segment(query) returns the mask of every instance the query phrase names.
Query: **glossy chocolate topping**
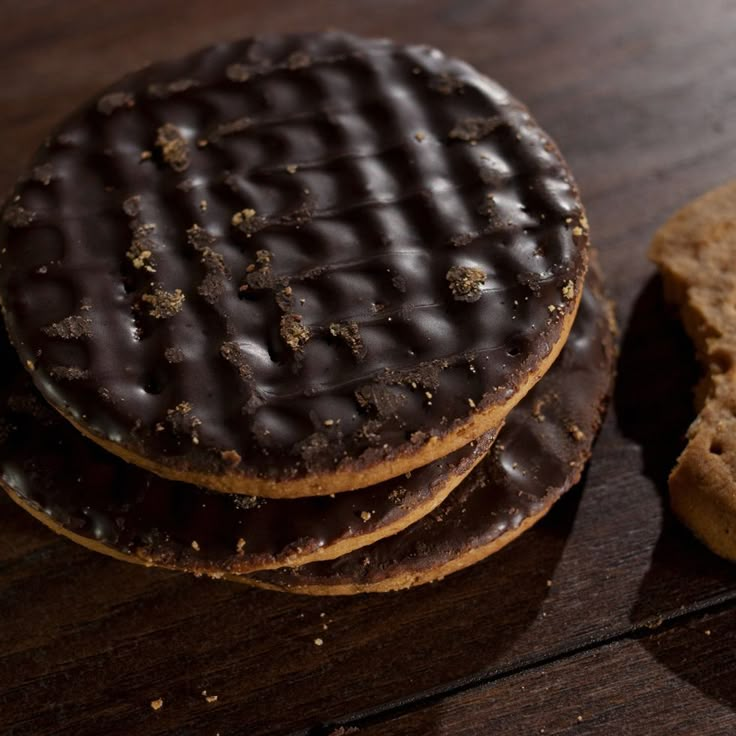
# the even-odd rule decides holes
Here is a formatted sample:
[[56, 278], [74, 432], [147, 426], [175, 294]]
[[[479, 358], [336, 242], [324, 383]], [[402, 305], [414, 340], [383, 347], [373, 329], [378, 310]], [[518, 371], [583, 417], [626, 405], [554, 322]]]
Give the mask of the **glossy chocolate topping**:
[[476, 411], [507, 402], [562, 336], [562, 317], [574, 308], [587, 264], [587, 230], [575, 185], [558, 151], [520, 103], [473, 68], [434, 50], [331, 33], [267, 37], [215, 46], [178, 60], [151, 66], [122, 80], [65, 121], [43, 146], [3, 211], [0, 294], [10, 338], [44, 397], [91, 435], [166, 468], [219, 475], [233, 474], [278, 480], [379, 463], [460, 426]]
[[564, 349], [554, 366], [510, 414], [489, 454], [438, 508], [402, 532], [329, 562], [320, 562], [290, 569], [275, 570], [248, 576], [265, 583], [302, 592], [346, 585], [358, 590], [395, 578], [429, 580], [432, 572], [454, 561], [460, 569], [466, 556], [474, 562], [473, 552], [502, 539], [528, 519], [543, 512], [578, 480], [588, 458], [607, 403], [615, 359], [615, 327], [611, 305], [601, 296], [599, 277], [591, 271], [575, 324]]
[[344, 542], [358, 548], [363, 537], [402, 527], [402, 521], [442, 493], [447, 484], [468, 472], [487, 452], [493, 437], [489, 434], [453, 454], [402, 477], [353, 492], [311, 498], [276, 500], [218, 493], [161, 478], [111, 455], [76, 431], [41, 399], [3, 335], [0, 341], [0, 484], [25, 504], [43, 513], [51, 523], [119, 553], [164, 566], [213, 575], [244, 572], [281, 565]]

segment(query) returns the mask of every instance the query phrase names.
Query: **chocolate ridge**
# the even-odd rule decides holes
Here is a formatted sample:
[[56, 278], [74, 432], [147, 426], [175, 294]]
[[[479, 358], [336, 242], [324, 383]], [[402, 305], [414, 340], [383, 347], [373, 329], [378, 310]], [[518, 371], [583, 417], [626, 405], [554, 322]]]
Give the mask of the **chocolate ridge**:
[[[199, 482], [241, 492], [328, 492], [396, 470], [391, 462], [421, 463], [480, 432], [482, 412], [504, 411], [565, 336], [586, 268], [587, 228], [574, 181], [557, 149], [520, 103], [477, 71], [434, 50], [331, 33], [266, 37], [212, 47], [175, 61], [155, 65], [125, 78], [64, 121], [31, 165], [45, 176], [22, 178], [3, 214], [0, 295], [11, 339], [44, 396], [83, 431], [116, 452], [169, 476], [196, 477]], [[66, 339], [47, 330], [71, 317], [89, 319], [88, 334]], [[444, 363], [436, 388], [394, 380], [395, 375], [420, 373]], [[186, 235], [196, 224], [212, 239], [210, 259], [192, 247]], [[222, 345], [235, 343], [247, 362], [235, 366], [223, 356]], [[191, 407], [188, 423], [166, 421], [183, 402]], [[330, 325], [353, 324], [351, 349]], [[164, 356], [175, 348], [184, 358], [172, 363]]]
[[479, 561], [505, 545], [538, 520], [578, 480], [589, 457], [608, 402], [616, 356], [615, 343], [616, 328], [611, 304], [603, 297], [598, 269], [591, 269], [577, 319], [567, 343], [555, 365], [510, 414], [489, 454], [438, 508], [402, 532], [334, 560], [250, 575], [240, 581], [270, 588], [309, 594], [337, 594], [394, 590], [429, 582]]

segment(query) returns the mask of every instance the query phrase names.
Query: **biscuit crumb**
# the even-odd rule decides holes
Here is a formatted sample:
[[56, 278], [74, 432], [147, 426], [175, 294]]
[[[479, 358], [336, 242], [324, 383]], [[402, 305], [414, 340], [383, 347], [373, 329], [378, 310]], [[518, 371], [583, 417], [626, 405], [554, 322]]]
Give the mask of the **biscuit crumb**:
[[449, 269], [446, 275], [450, 290], [454, 298], [459, 301], [472, 302], [479, 300], [482, 294], [482, 286], [486, 280], [486, 274], [481, 270], [475, 267], [455, 266]]
[[172, 292], [167, 291], [159, 285], [155, 285], [153, 294], [143, 294], [140, 300], [149, 305], [148, 311], [149, 315], [157, 319], [167, 319], [172, 317], [182, 310], [185, 297], [181, 289], [176, 289]]
[[568, 300], [572, 300], [575, 294], [575, 290], [573, 281], [568, 281], [562, 288], [562, 294], [564, 298]]
[[208, 203], [206, 199], [202, 199], [199, 203], [199, 207], [200, 211], [205, 212], [207, 211], [208, 207]]
[[150, 703], [150, 707], [155, 711], [156, 711], [160, 710], [163, 706], [163, 701], [162, 697], [154, 700], [153, 699]]
[[441, 73], [431, 79], [429, 85], [432, 90], [439, 92], [442, 94], [449, 95], [454, 93], [463, 91], [465, 84], [461, 79], [448, 73]]
[[302, 324], [302, 316], [294, 313], [287, 313], [281, 317], [280, 328], [281, 336], [289, 347], [296, 352], [301, 351], [311, 336], [311, 332], [308, 326]]
[[468, 405], [472, 408], [476, 408], [476, 403], [472, 398], [468, 398]]
[[250, 237], [255, 233], [264, 228], [267, 224], [265, 218], [258, 216], [254, 208], [245, 208], [232, 215], [231, 220], [232, 226], [237, 228]]
[[207, 703], [214, 703], [218, 701], [218, 696], [216, 695], [208, 695], [207, 690], [203, 690], [201, 693]]
[[576, 424], [573, 423], [568, 425], [567, 429], [569, 434], [577, 441], [582, 441], [585, 437], [585, 435]]
[[83, 337], [90, 337], [92, 334], [92, 321], [87, 317], [79, 315], [71, 315], [58, 322], [42, 328], [43, 333], [51, 337], [58, 337], [62, 339], [79, 339]]
[[246, 540], [241, 537], [237, 541], [236, 546], [236, 550], [238, 553], [242, 553], [246, 546]]
[[296, 173], [299, 167], [295, 164], [290, 164], [286, 166], [286, 170], [289, 174], [293, 174], [292, 175]]
[[290, 70], [295, 70], [307, 67], [312, 63], [311, 58], [308, 54], [302, 51], [295, 51], [287, 58], [287, 65]]
[[196, 551], [200, 551], [200, 547], [199, 543], [195, 540], [194, 539], [191, 543], [191, 545], [192, 549]]
[[323, 639], [318, 637], [314, 639], [314, 644], [319, 647], [323, 646], [324, 642]]
[[575, 226], [572, 230], [572, 232], [573, 236], [578, 237], [582, 236], [584, 232], [582, 228], [579, 226]]
[[186, 170], [189, 166], [189, 152], [187, 142], [177, 127], [170, 123], [167, 123], [158, 128], [155, 145], [160, 149], [163, 160], [175, 171], [180, 173]]
[[239, 82], [243, 82], [248, 81], [251, 77], [251, 68], [245, 65], [238, 63], [230, 64], [226, 69], [226, 76], [230, 81]]
[[48, 186], [51, 182], [53, 177], [54, 171], [53, 165], [50, 163], [46, 163], [35, 166], [33, 169], [31, 178], [35, 181], [39, 182], [45, 186]]
[[13, 228], [17, 228], [26, 227], [32, 223], [35, 218], [35, 213], [23, 207], [22, 205], [15, 203], [6, 207], [3, 213], [3, 222]]
[[487, 118], [468, 118], [463, 120], [456, 124], [449, 134], [449, 138], [471, 143], [473, 145], [489, 135], [505, 122], [499, 115]]
[[229, 341], [222, 344], [220, 348], [220, 353], [225, 360], [231, 365], [236, 368], [241, 379], [245, 381], [252, 381], [253, 377], [253, 370], [249, 363], [245, 354], [238, 343], [234, 341]]
[[363, 521], [366, 522], [370, 520], [372, 516], [371, 512], [367, 511], [363, 510], [365, 511], [361, 511], [360, 516]]
[[[154, 224], [142, 224], [134, 227], [132, 242], [130, 247], [126, 253], [126, 257], [130, 260], [135, 269], [143, 269], [151, 273], [156, 271], [155, 264], [153, 257], [153, 250], [155, 247], [155, 242], [151, 236], [155, 229]], [[137, 201], [134, 209], [134, 207], [128, 199], [124, 205], [124, 209], [129, 216], [131, 212], [137, 212]]]
[[419, 142], [423, 142], [426, 139], [427, 135], [424, 131], [418, 131], [414, 134], [414, 138]]
[[[247, 117], [243, 117], [233, 120], [217, 125], [209, 136], [209, 140], [216, 142], [224, 137], [242, 132], [248, 129], [252, 124], [252, 120]], [[206, 140], [203, 142], [206, 144]]]
[[335, 423], [336, 422], [332, 419], [327, 419], [323, 421], [324, 426], [329, 427], [333, 426]]
[[108, 116], [117, 110], [122, 108], [129, 109], [133, 107], [135, 103], [135, 99], [129, 92], [122, 91], [105, 94], [97, 102], [97, 111]]
[[348, 346], [356, 359], [361, 360], [366, 356], [366, 349], [363, 342], [358, 324], [354, 321], [342, 323], [331, 323], [329, 329], [331, 335], [341, 338]]
[[234, 466], [239, 464], [242, 459], [240, 455], [237, 451], [231, 449], [231, 450], [222, 451], [220, 454], [223, 460], [229, 465]]
[[177, 364], [182, 362], [185, 358], [184, 353], [180, 348], [176, 347], [170, 347], [165, 349], [164, 354], [166, 361], [172, 364]]

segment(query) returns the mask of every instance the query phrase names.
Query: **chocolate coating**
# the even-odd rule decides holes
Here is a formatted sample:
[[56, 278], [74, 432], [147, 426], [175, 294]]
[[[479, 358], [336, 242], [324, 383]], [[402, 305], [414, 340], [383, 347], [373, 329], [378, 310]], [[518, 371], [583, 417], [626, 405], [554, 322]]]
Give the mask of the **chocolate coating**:
[[339, 587], [356, 592], [378, 586], [390, 590], [394, 579], [399, 587], [425, 582], [479, 560], [477, 552], [496, 543], [500, 546], [527, 520], [543, 513], [579, 479], [589, 455], [607, 403], [615, 360], [615, 327], [611, 305], [601, 295], [598, 275], [591, 271], [576, 321], [564, 349], [554, 366], [511, 413], [488, 455], [438, 508], [402, 532], [334, 560], [253, 574], [253, 580], [290, 591], [324, 593]]
[[559, 152], [522, 105], [476, 70], [435, 50], [328, 33], [269, 37], [218, 45], [175, 61], [157, 64], [125, 78], [65, 120], [43, 146], [4, 209], [0, 253], [0, 297], [11, 340], [43, 396], [89, 435], [157, 466], [183, 472], [284, 481], [351, 468], [369, 468], [456, 430], [476, 411], [507, 403], [563, 336], [563, 317], [574, 309], [586, 267], [588, 236], [576, 187]]
[[311, 498], [278, 500], [210, 492], [195, 486], [169, 481], [121, 460], [81, 435], [42, 400], [3, 335], [0, 347], [0, 485], [20, 501], [45, 515], [50, 524], [99, 544], [116, 553], [153, 564], [212, 575], [245, 572], [283, 565], [343, 543], [356, 547], [366, 543], [361, 538], [405, 527], [410, 516], [443, 492], [445, 485], [468, 472], [486, 453], [493, 438], [490, 434], [450, 455], [403, 477], [353, 492]]

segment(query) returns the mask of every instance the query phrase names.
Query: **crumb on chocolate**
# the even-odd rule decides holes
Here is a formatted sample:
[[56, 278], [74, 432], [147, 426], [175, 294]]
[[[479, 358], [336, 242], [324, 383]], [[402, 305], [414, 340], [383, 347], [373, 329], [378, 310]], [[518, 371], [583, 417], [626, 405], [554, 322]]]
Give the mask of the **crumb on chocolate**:
[[441, 73], [430, 78], [429, 88], [442, 94], [449, 95], [463, 90], [465, 85], [463, 81], [454, 75], [447, 73]]
[[427, 135], [424, 131], [417, 131], [414, 135], [415, 140], [418, 142], [422, 142], [426, 139]]
[[201, 82], [191, 79], [181, 79], [166, 83], [153, 83], [148, 85], [147, 90], [148, 96], [157, 99], [165, 99], [171, 96], [199, 86]]
[[458, 301], [473, 302], [477, 301], [482, 296], [482, 286], [486, 280], [486, 274], [480, 269], [474, 267], [454, 266], [449, 269], [446, 276], [453, 297]]
[[245, 354], [236, 341], [227, 341], [222, 344], [220, 348], [220, 353], [225, 360], [236, 369], [243, 380], [250, 381], [253, 379], [253, 372]]
[[231, 221], [232, 226], [237, 228], [243, 232], [249, 237], [265, 227], [267, 223], [266, 219], [257, 215], [255, 209], [249, 208], [245, 208], [233, 214]]
[[167, 319], [172, 317], [182, 310], [185, 297], [181, 289], [176, 289], [172, 292], [165, 290], [160, 285], [156, 285], [153, 294], [146, 294], [142, 295], [141, 300], [149, 305], [148, 310], [149, 315], [157, 319]]
[[463, 141], [475, 144], [482, 139], [489, 135], [504, 123], [503, 119], [497, 116], [486, 118], [468, 118], [461, 121], [455, 125], [449, 134], [449, 138]]
[[45, 186], [49, 185], [53, 177], [54, 171], [53, 165], [50, 163], [45, 163], [35, 166], [32, 170], [31, 178]]
[[192, 414], [192, 406], [188, 402], [182, 401], [176, 407], [167, 410], [166, 420], [176, 435], [186, 435], [190, 436], [195, 445], [199, 443], [197, 429], [202, 424], [200, 420]]
[[324, 642], [322, 638], [318, 637], [314, 639], [314, 644], [319, 647], [323, 646]]
[[194, 551], [200, 551], [201, 548], [200, 547], [199, 543], [195, 540], [194, 539], [191, 543], [191, 546]]
[[290, 70], [295, 70], [307, 67], [311, 64], [311, 57], [306, 53], [302, 51], [296, 51], [289, 55], [287, 61], [287, 65]]
[[26, 227], [34, 221], [35, 217], [35, 213], [25, 208], [16, 202], [7, 206], [3, 213], [3, 222], [13, 228], [17, 228]]
[[42, 331], [47, 335], [53, 337], [58, 337], [64, 339], [79, 339], [83, 337], [90, 337], [92, 334], [92, 321], [87, 317], [79, 315], [71, 315], [58, 322], [52, 324], [43, 328]]
[[242, 460], [241, 455], [236, 451], [231, 449], [229, 450], [221, 451], [220, 455], [223, 460], [227, 465], [234, 466], [238, 465]]
[[258, 497], [239, 494], [233, 496], [233, 502], [236, 507], [242, 510], [256, 509], [261, 507], [266, 503], [266, 499]]
[[167, 362], [171, 364], [177, 364], [182, 362], [185, 357], [184, 353], [181, 348], [177, 347], [167, 347], [164, 352], [164, 356]]
[[[156, 272], [155, 263], [153, 260], [153, 251], [155, 247], [155, 242], [152, 235], [156, 227], [152, 224], [143, 224], [134, 226], [131, 245], [126, 253], [126, 257], [130, 260], [135, 269], [143, 269], [150, 273]], [[138, 212], [134, 208], [134, 204], [130, 200], [126, 200], [128, 207], [128, 212]]]
[[366, 356], [367, 352], [361, 336], [359, 326], [355, 321], [341, 323], [333, 323], [329, 325], [330, 334], [343, 340], [350, 349], [356, 359], [361, 360]]
[[241, 554], [244, 550], [246, 546], [246, 540], [242, 537], [237, 540], [236, 547], [236, 552]]
[[572, 423], [567, 425], [567, 430], [571, 437], [577, 441], [581, 441], [585, 439], [585, 435], [576, 424]]
[[580, 226], [576, 226], [572, 228], [572, 232], [573, 236], [578, 237], [582, 236], [584, 234], [584, 230]]
[[167, 123], [158, 128], [156, 141], [156, 145], [160, 150], [164, 161], [176, 172], [184, 172], [189, 166], [189, 152], [187, 142], [177, 127], [170, 123]]
[[365, 510], [360, 512], [360, 516], [363, 522], [366, 522], [370, 520], [373, 514], [369, 511], [365, 511]]
[[295, 164], [290, 164], [285, 167], [287, 172], [292, 175], [296, 173], [299, 167]]
[[97, 103], [97, 108], [98, 112], [109, 116], [115, 111], [122, 108], [129, 109], [135, 105], [135, 99], [132, 94], [124, 91], [119, 91], [106, 94], [101, 97]]
[[479, 237], [478, 233], [472, 232], [467, 233], [462, 233], [454, 236], [450, 238], [450, 244], [454, 247], [462, 247], [467, 245], [471, 243]]
[[574, 298], [575, 293], [575, 289], [573, 281], [568, 281], [562, 288], [562, 294], [565, 299], [570, 300]]
[[63, 366], [54, 366], [48, 371], [52, 376], [59, 379], [72, 381], [85, 379], [89, 377], [89, 371], [87, 370], [72, 366], [71, 367]]
[[141, 162], [151, 160], [153, 156], [153, 152], [147, 149], [140, 152], [139, 159]]
[[303, 324], [301, 315], [294, 313], [288, 313], [281, 316], [280, 327], [280, 334], [288, 346], [296, 352], [301, 351], [308, 341], [311, 336], [311, 332], [308, 326]]
[[134, 195], [125, 199], [122, 204], [122, 208], [124, 212], [128, 217], [133, 218], [137, 217], [140, 213], [140, 205], [141, 199], [140, 195]]
[[226, 69], [226, 76], [229, 80], [237, 82], [243, 82], [247, 81], [251, 78], [252, 72], [251, 68], [241, 63], [235, 63], [230, 65]]
[[218, 124], [208, 136], [208, 141], [218, 142], [221, 138], [239, 133], [245, 131], [252, 125], [252, 120], [247, 117], [242, 117], [224, 123]]
[[164, 702], [162, 698], [157, 698], [159, 699], [152, 700], [150, 703], [150, 707], [155, 711], [156, 711], [160, 710], [163, 706]]

